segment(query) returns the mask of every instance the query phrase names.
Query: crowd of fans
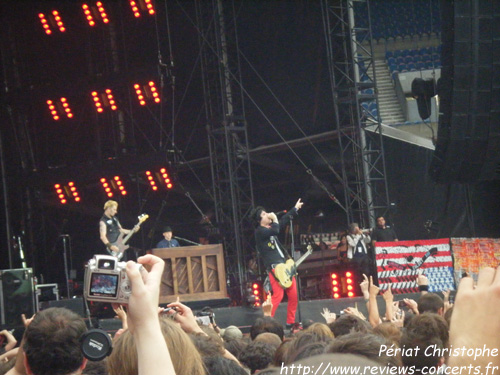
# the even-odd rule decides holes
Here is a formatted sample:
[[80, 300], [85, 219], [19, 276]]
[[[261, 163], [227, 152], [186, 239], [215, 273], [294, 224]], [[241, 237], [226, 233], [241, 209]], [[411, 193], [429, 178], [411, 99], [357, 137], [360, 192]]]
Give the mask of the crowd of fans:
[[0, 374], [68, 375], [83, 374], [133, 375], [172, 374], [219, 375], [230, 374], [333, 374], [339, 367], [347, 374], [499, 374], [500, 320], [497, 315], [500, 304], [500, 269], [484, 268], [480, 273], [476, 284], [469, 276], [461, 280], [454, 305], [449, 302], [449, 293], [445, 292], [443, 296], [425, 291], [426, 276], [419, 277], [422, 293], [417, 301], [406, 299], [395, 301], [390, 289], [382, 293], [386, 313], [380, 317], [377, 300], [380, 290], [371, 279], [365, 276], [360, 286], [366, 303], [367, 317], [355, 307], [347, 308], [339, 317], [324, 308], [322, 315], [325, 322], [304, 322], [302, 329], [287, 331], [282, 324], [270, 316], [272, 307], [270, 298], [262, 306], [263, 315], [254, 322], [248, 336], [235, 326], [219, 328], [214, 320], [208, 325], [200, 324], [190, 308], [178, 301], [169, 304], [167, 310], [158, 307], [160, 281], [164, 265], [162, 260], [151, 254], [137, 260], [146, 267], [137, 268], [133, 262], [127, 262], [127, 273], [132, 285], [132, 293], [127, 307], [113, 306], [124, 326], [112, 338], [112, 353], [102, 361], [89, 361], [82, 352], [82, 337], [87, 330], [84, 320], [74, 313], [63, 308], [49, 308], [28, 319], [23, 316], [25, 331], [20, 343], [7, 331], [0, 331], [5, 343], [0, 360]]

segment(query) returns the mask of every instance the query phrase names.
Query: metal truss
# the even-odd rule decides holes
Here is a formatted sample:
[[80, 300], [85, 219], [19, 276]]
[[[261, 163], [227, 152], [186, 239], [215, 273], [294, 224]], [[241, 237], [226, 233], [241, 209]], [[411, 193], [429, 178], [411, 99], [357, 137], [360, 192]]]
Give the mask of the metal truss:
[[243, 294], [243, 280], [246, 272], [245, 255], [251, 251], [250, 243], [253, 233], [249, 215], [254, 203], [245, 112], [238, 54], [238, 41], [235, 16], [232, 2], [222, 4], [221, 0], [204, 1], [198, 0], [196, 4], [204, 95], [206, 111], [208, 138], [213, 187], [216, 220], [224, 245], [226, 269], [231, 282], [230, 291], [239, 292], [239, 296], [231, 296], [236, 299]]
[[[389, 207], [389, 199], [386, 175], [381, 124], [374, 64], [369, 0], [321, 0], [322, 12], [329, 70], [339, 145], [340, 157], [344, 182], [345, 203], [348, 222], [358, 222], [361, 228], [374, 227], [376, 216], [384, 215]], [[355, 27], [355, 13], [368, 17], [368, 28]], [[345, 160], [354, 160], [354, 170], [347, 171]]]

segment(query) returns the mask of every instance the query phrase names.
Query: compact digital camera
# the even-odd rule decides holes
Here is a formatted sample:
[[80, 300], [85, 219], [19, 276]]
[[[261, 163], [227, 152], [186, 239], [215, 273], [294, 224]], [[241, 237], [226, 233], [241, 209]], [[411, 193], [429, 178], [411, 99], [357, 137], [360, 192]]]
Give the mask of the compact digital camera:
[[127, 303], [132, 292], [130, 283], [126, 271], [126, 262], [119, 262], [115, 257], [106, 255], [95, 255], [88, 263], [85, 270], [84, 283], [84, 295], [87, 300], [93, 301], [115, 303]]

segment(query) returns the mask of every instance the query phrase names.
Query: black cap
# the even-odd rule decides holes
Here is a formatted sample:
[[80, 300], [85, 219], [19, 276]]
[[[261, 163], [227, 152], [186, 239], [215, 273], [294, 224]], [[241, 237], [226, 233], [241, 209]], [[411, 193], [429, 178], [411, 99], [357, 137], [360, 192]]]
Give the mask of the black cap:
[[172, 228], [169, 226], [164, 226], [162, 232], [163, 233], [168, 232], [172, 232]]

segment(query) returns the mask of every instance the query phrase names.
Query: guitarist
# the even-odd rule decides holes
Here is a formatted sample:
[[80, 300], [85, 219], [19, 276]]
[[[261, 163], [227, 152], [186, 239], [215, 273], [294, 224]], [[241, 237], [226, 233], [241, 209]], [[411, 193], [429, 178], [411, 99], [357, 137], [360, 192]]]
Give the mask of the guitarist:
[[291, 217], [297, 216], [298, 210], [302, 207], [303, 203], [300, 198], [293, 208], [278, 221], [277, 217], [275, 213], [267, 213], [262, 206], [256, 207], [252, 212], [251, 216], [255, 222], [256, 228], [255, 232], [256, 246], [262, 258], [265, 267], [268, 273], [272, 289], [272, 306], [271, 316], [274, 316], [277, 309], [283, 297], [285, 291], [288, 297], [287, 316], [287, 328], [295, 323], [295, 316], [298, 304], [298, 297], [295, 277], [292, 278], [292, 285], [285, 290], [280, 285], [274, 275], [274, 268], [279, 264], [286, 262], [284, 248], [279, 242], [277, 237], [281, 229], [289, 222]]
[[[100, 220], [99, 225], [100, 239], [105, 245], [109, 251], [118, 252], [119, 248], [115, 245], [113, 245], [117, 240], [120, 234], [129, 234], [132, 230], [122, 228], [116, 216], [118, 209], [118, 203], [112, 200], [108, 200], [104, 206], [104, 213]], [[135, 226], [133, 230], [135, 232], [139, 230], [139, 226]], [[122, 257], [122, 261], [126, 261], [126, 255], [124, 255], [125, 260]]]

